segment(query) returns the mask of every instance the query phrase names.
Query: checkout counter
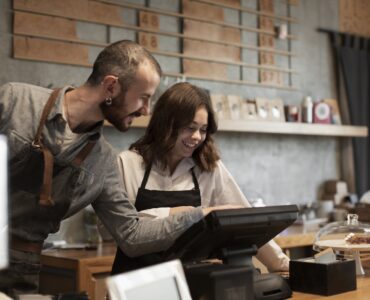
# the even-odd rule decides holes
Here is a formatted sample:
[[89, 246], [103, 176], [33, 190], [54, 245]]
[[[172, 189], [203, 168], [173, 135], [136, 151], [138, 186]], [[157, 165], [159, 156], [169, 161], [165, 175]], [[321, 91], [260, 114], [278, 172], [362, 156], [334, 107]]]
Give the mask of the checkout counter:
[[[96, 250], [66, 250], [56, 249], [43, 251], [42, 256], [42, 261], [43, 267], [40, 278], [40, 292], [46, 294], [51, 294], [87, 291], [91, 300], [103, 300], [107, 292], [105, 285], [105, 279], [109, 276], [115, 255], [116, 247], [115, 243], [101, 243]], [[370, 293], [370, 269], [368, 269], [365, 276], [357, 277], [357, 290], [327, 297], [311, 294], [302, 293], [293, 291], [292, 299], [303, 300], [319, 299], [352, 300], [368, 300]], [[298, 238], [298, 235], [293, 235], [293, 239]], [[289, 235], [284, 235], [284, 239], [289, 237]], [[280, 236], [275, 239], [279, 240]]]
[[[40, 278], [40, 292], [50, 294], [87, 291], [92, 300], [104, 299], [106, 293], [105, 279], [109, 276], [115, 253], [116, 248], [115, 244], [108, 243], [101, 243], [97, 249], [91, 250], [84, 249], [76, 250], [45, 250], [42, 254], [42, 262], [43, 266]], [[312, 246], [316, 232], [315, 230], [308, 230], [302, 226], [292, 225], [280, 233], [274, 240], [285, 250], [289, 251], [295, 248]], [[370, 277], [367, 273], [365, 276], [357, 277], [357, 290], [335, 295], [328, 297], [297, 292], [292, 293], [292, 299], [343, 299], [360, 300], [368, 299], [370, 292]]]

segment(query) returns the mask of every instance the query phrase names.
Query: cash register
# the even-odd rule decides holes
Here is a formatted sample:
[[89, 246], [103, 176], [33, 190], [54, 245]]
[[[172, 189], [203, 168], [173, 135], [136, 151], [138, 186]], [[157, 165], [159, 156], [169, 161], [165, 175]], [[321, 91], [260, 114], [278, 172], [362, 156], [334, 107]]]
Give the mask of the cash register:
[[236, 299], [240, 300], [261, 299], [283, 299], [291, 296], [291, 291], [286, 281], [280, 276], [276, 274], [260, 274], [254, 270], [251, 257], [256, 254], [259, 248], [272, 239], [295, 221], [298, 215], [298, 209], [296, 205], [277, 206], [235, 209], [213, 211], [200, 221], [192, 226], [177, 239], [173, 246], [164, 253], [164, 258], [168, 260], [173, 259], [180, 259], [183, 264], [187, 280], [193, 300], [204, 299], [227, 300]]

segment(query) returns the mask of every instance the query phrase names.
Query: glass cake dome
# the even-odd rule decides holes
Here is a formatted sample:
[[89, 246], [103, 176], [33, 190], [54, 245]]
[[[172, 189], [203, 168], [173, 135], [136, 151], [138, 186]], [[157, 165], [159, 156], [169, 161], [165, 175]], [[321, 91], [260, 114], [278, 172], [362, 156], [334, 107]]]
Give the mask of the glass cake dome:
[[370, 223], [363, 223], [358, 221], [358, 215], [354, 214], [347, 214], [347, 221], [333, 222], [328, 224], [321, 228], [316, 235], [313, 249], [318, 252], [331, 247], [339, 259], [344, 258], [351, 258], [356, 260], [356, 271], [359, 276], [365, 274], [361, 262], [361, 258], [370, 258]]

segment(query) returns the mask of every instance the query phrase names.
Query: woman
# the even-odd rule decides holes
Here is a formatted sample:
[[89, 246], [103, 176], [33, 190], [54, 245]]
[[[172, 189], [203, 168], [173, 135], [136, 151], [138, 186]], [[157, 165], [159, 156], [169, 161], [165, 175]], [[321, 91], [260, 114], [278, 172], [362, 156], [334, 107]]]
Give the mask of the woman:
[[[188, 83], [177, 83], [170, 88], [158, 99], [144, 136], [130, 146], [130, 150], [122, 152], [119, 157], [123, 180], [129, 199], [142, 214], [158, 217], [163, 217], [196, 206], [208, 207], [225, 204], [240, 205], [244, 207], [251, 207], [231, 175], [221, 161], [212, 136], [217, 130], [217, 126], [209, 95], [206, 91]], [[266, 266], [270, 271], [288, 271], [289, 259], [273, 241], [260, 248], [257, 256]], [[112, 272], [114, 274], [160, 262], [160, 258], [157, 254], [134, 258], [130, 258], [124, 255], [122, 251], [118, 248]]]

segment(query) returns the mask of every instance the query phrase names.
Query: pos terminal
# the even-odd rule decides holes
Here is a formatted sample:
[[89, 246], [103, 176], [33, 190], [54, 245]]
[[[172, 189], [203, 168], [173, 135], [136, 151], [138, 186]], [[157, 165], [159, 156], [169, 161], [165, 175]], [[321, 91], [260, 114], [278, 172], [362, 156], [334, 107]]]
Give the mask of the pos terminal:
[[[259, 299], [282, 299], [291, 296], [291, 290], [283, 278], [275, 274], [257, 274], [252, 264], [252, 256], [256, 254], [258, 249], [294, 222], [298, 214], [298, 209], [296, 205], [285, 205], [281, 206], [275, 206], [252, 208], [233, 209], [213, 211], [200, 221], [192, 226], [177, 239], [174, 245], [163, 254], [166, 260], [179, 258], [183, 262], [186, 277], [193, 299], [206, 299], [227, 300], [236, 299], [240, 300]], [[221, 260], [224, 263], [205, 262], [205, 260], [214, 258]]]

